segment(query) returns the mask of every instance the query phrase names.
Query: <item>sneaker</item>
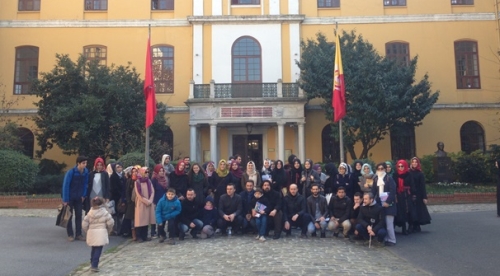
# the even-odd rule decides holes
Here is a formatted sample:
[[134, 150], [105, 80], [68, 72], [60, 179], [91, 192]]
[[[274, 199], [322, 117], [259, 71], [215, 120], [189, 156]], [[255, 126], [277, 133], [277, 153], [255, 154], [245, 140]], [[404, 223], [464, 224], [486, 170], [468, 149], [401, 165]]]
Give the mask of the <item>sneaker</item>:
[[395, 246], [397, 244], [392, 242], [386, 241], [385, 244], [385, 246], [390, 246], [388, 247], [392, 246]]
[[262, 235], [259, 239], [259, 241], [263, 241], [262, 242], [266, 241], [265, 237], [263, 236]]
[[173, 238], [169, 238], [166, 243], [170, 245], [175, 245], [176, 243], [174, 239]]
[[92, 272], [96, 272], [95, 273], [100, 271], [99, 268], [95, 267], [91, 267], [90, 271]]
[[159, 242], [159, 243], [163, 243], [165, 241], [165, 237], [161, 236], [160, 235]]
[[78, 236], [74, 239], [81, 241], [85, 241], [86, 240], [84, 236], [80, 235]]
[[274, 240], [276, 240], [280, 238], [280, 234], [275, 234], [273, 237]]
[[74, 237], [70, 236], [68, 236], [68, 241], [70, 242], [72, 242], [76, 239]]
[[258, 240], [260, 237], [260, 235], [257, 235], [255, 239]]
[[182, 240], [180, 241], [184, 240], [185, 236], [185, 232], [181, 231], [179, 233], [179, 240]]

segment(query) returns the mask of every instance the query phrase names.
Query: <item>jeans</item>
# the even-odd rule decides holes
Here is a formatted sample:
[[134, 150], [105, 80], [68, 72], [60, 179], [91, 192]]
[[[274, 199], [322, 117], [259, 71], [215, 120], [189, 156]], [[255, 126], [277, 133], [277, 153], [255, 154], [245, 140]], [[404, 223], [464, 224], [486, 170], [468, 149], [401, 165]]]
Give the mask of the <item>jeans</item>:
[[67, 234], [70, 238], [75, 236], [73, 231], [72, 220], [74, 216], [75, 219], [76, 237], [82, 235], [82, 212], [83, 204], [81, 198], [77, 199], [69, 200], [68, 204], [71, 208], [72, 213], [74, 210], [74, 215], [69, 220], [67, 227]]
[[91, 266], [94, 268], [98, 268], [99, 261], [103, 248], [103, 246], [92, 246], [91, 249], [91, 259], [90, 257], [91, 262]]
[[195, 226], [194, 228], [189, 227], [191, 226], [181, 223], [179, 223], [178, 227], [181, 232], [185, 233], [191, 228], [191, 234], [193, 237], [197, 235], [196, 234], [200, 232], [203, 227], [203, 223], [202, 221], [198, 219], [195, 219], [191, 222], [196, 225]]
[[262, 215], [262, 213], [259, 217], [255, 217], [256, 225], [258, 232], [259, 236], [264, 236], [266, 232], [267, 224], [267, 215]]
[[[318, 220], [317, 224], [318, 222], [320, 226], [319, 230], [320, 228], [321, 233], [325, 233], [326, 231], [327, 225], [328, 227], [328, 223], [327, 221], [319, 222]], [[316, 229], [316, 226], [314, 221], [310, 223], [312, 223], [313, 227], [311, 228], [309, 224], [308, 229], [309, 234], [315, 233]]]
[[123, 214], [116, 214], [112, 216], [114, 220], [114, 222], [113, 231], [114, 231], [116, 235], [120, 235], [122, 224]]
[[[366, 240], [370, 239], [369, 238], [368, 230], [363, 225], [359, 224], [356, 225], [356, 230], [357, 230], [359, 235], [361, 236]], [[387, 233], [386, 229], [385, 228], [381, 228], [375, 233], [379, 242], [383, 242]]]
[[162, 226], [158, 225], [158, 234], [159, 236], [167, 238], [167, 236], [165, 230], [165, 226], [168, 222], [167, 230], [169, 234], [169, 238], [174, 238], [176, 235], [176, 224], [175, 219], [171, 219], [169, 220], [163, 221]]

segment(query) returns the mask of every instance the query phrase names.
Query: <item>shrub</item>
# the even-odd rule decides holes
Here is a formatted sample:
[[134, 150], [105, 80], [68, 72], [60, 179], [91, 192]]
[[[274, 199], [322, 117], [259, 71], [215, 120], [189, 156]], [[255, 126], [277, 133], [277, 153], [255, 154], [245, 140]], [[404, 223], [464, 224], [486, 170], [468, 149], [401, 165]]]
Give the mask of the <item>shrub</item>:
[[38, 165], [39, 171], [38, 175], [58, 175], [62, 173], [62, 171], [67, 165], [64, 163], [61, 164], [54, 160], [48, 159], [41, 159], [40, 163]]
[[[139, 165], [144, 166], [145, 154], [140, 152], [133, 152], [126, 154], [121, 157], [116, 161], [122, 164], [124, 168], [131, 166]], [[149, 159], [149, 165], [150, 171], [152, 171], [156, 163], [154, 161], [150, 156]]]
[[460, 154], [456, 155], [455, 160], [452, 165], [454, 173], [457, 177], [459, 182], [478, 183], [492, 183], [492, 178], [490, 173], [491, 169], [490, 170], [491, 164], [488, 155], [484, 154], [482, 151], [478, 150], [469, 154]]
[[62, 189], [62, 185], [65, 175], [63, 174], [59, 174], [57, 175], [38, 175], [35, 180], [34, 186], [30, 192], [30, 194], [60, 194]]
[[9, 150], [0, 150], [0, 160], [2, 160], [2, 166], [0, 166], [0, 187], [0, 191], [5, 192], [25, 192], [30, 191], [33, 187], [35, 182], [35, 178], [38, 171], [38, 166], [34, 161], [21, 153]]
[[421, 168], [423, 173], [425, 177], [425, 180], [427, 183], [435, 181], [434, 180], [434, 166], [433, 161], [435, 157], [434, 155], [425, 155], [420, 159], [421, 163]]

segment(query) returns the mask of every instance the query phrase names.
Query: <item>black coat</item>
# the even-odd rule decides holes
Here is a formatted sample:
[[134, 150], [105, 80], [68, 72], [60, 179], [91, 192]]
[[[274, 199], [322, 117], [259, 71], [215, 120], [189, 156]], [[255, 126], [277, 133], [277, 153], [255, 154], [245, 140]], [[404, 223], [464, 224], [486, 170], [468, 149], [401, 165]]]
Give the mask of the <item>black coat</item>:
[[[388, 193], [388, 197], [386, 201], [385, 202], [390, 205], [388, 206], [390, 207], [384, 207], [385, 209], [385, 215], [394, 216], [398, 215], [397, 214], [396, 197], [396, 185], [393, 178], [390, 176], [386, 174], [384, 178], [384, 192]], [[379, 187], [377, 185], [378, 177], [376, 174], [373, 179], [374, 181], [372, 188], [372, 195], [373, 193], [375, 199], [379, 205], [383, 205], [380, 199], [379, 191]]]
[[[395, 224], [398, 226], [402, 226], [406, 223], [412, 224], [416, 219], [415, 198], [413, 197], [415, 194], [415, 187], [413, 183], [413, 180], [409, 172], [404, 174], [400, 175], [396, 172], [393, 176], [394, 181], [396, 186], [397, 194], [397, 214], [395, 218]], [[404, 187], [404, 191], [398, 191], [398, 183], [402, 179]]]
[[358, 217], [358, 223], [362, 225], [365, 228], [370, 225], [375, 233], [377, 233], [379, 229], [386, 228], [385, 220], [385, 216], [384, 209], [378, 204], [374, 204], [369, 206], [361, 206], [360, 211]]
[[90, 201], [90, 196], [93, 188], [93, 184], [94, 176], [98, 173], [101, 175], [101, 181], [102, 197], [105, 199], [111, 199], [111, 191], [109, 174], [105, 171], [97, 172], [93, 171], [89, 174], [88, 182], [87, 195], [84, 204], [86, 213], [89, 211], [91, 206]]
[[304, 196], [297, 193], [297, 195], [293, 197], [290, 193], [284, 197], [283, 204], [283, 211], [284, 217], [286, 221], [290, 222], [292, 217], [297, 214], [300, 216], [307, 214], [306, 200]]
[[329, 216], [332, 217], [332, 216], [339, 220], [339, 224], [350, 218], [350, 212], [352, 208], [352, 201], [346, 196], [342, 197], [344, 198], [340, 198], [337, 196], [333, 196], [330, 200], [328, 207], [329, 211]]
[[208, 191], [208, 181], [206, 177], [204, 177], [200, 180], [198, 181], [194, 181], [194, 177], [188, 181], [188, 188], [192, 189], [194, 190], [196, 194], [195, 201], [196, 201], [198, 205], [203, 205], [206, 197], [207, 196], [206, 192]]
[[282, 210], [282, 204], [281, 193], [278, 192], [271, 189], [268, 193], [264, 191], [263, 197], [267, 198], [267, 199], [269, 202], [269, 207], [271, 211], [275, 209], [278, 211]]
[[412, 178], [415, 188], [415, 193], [416, 197], [415, 201], [416, 219], [416, 223], [420, 225], [425, 225], [431, 223], [431, 218], [427, 208], [426, 204], [423, 203], [423, 199], [427, 199], [427, 196], [425, 182], [425, 178], [424, 174], [420, 171], [410, 170], [410, 174]]
[[195, 219], [199, 218], [201, 214], [200, 213], [201, 207], [198, 203], [195, 198], [192, 202], [187, 199], [181, 201], [181, 212], [179, 216], [179, 222], [183, 224], [188, 225]]
[[110, 189], [111, 197], [110, 195], [111, 200], [114, 200], [116, 205], [118, 204], [120, 200], [125, 201], [126, 199], [125, 191], [126, 189], [126, 179], [123, 173], [121, 178], [116, 172], [113, 172], [113, 173], [110, 178]]
[[177, 196], [180, 197], [180, 196], [185, 197], [186, 195], [188, 184], [188, 179], [187, 175], [183, 174], [181, 175], [177, 175], [174, 171], [174, 173], [169, 174], [169, 186], [170, 188], [174, 188], [176, 191]]

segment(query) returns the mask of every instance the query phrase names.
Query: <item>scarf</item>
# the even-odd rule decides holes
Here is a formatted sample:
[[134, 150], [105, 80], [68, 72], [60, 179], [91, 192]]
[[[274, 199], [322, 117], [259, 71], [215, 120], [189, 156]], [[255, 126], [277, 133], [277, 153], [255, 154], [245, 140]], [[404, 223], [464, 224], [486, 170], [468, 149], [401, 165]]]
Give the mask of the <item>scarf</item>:
[[[296, 158], [297, 159], [294, 159], [292, 166], [290, 170], [292, 179], [292, 183], [299, 184], [301, 177], [303, 169], [302, 166], [300, 159]], [[295, 163], [298, 163], [299, 167], [298, 169], [296, 168], [295, 167]]]
[[[247, 167], [246, 172], [249, 177], [257, 176], [256, 175], [257, 172], [255, 168], [255, 163], [252, 161], [250, 161], [247, 163]], [[252, 164], [253, 169], [249, 170], [248, 167], [249, 164]]]
[[[221, 159], [218, 164], [218, 166], [216, 172], [219, 177], [223, 178], [227, 176], [229, 172], [228, 167], [227, 169], [227, 164], [226, 160], [222, 159]], [[220, 168], [220, 164], [222, 163], [226, 163], [226, 166], [224, 170], [221, 170]]]
[[[396, 169], [399, 177], [398, 178], [398, 183], [397, 192], [400, 193], [404, 192], [404, 181], [403, 176], [408, 173], [408, 164], [404, 159], [400, 160], [396, 163]], [[399, 171], [399, 166], [401, 165], [404, 167], [402, 171], [400, 169]]]
[[152, 193], [151, 186], [147, 177], [142, 177], [136, 181], [136, 186], [138, 193], [142, 196], [141, 182], [142, 183], [148, 183], [147, 187], [148, 191], [148, 198], [150, 198]]
[[209, 166], [212, 165], [213, 168], [215, 165], [213, 161], [209, 161], [207, 165], [206, 172], [207, 177], [211, 177], [214, 171], [215, 170], [209, 170]]
[[394, 173], [395, 168], [394, 167], [393, 163], [391, 161], [387, 161], [385, 162], [388, 167], [390, 166], [391, 170], [388, 174], [392, 177]]
[[[281, 160], [277, 160], [275, 169], [271, 172], [271, 176], [273, 181], [279, 184], [283, 184], [286, 185], [286, 173], [283, 167], [283, 163]], [[280, 166], [282, 167], [278, 169], [278, 164], [282, 165]], [[280, 188], [282, 188], [281, 186]]]
[[412, 165], [411, 169], [413, 171], [417, 171], [421, 172], [421, 164], [419, 158], [415, 157], [414, 156], [411, 160], [411, 161], [416, 160], [417, 162], [417, 167], [414, 168]]
[[378, 177], [377, 181], [377, 185], [379, 188], [379, 196], [384, 192], [384, 188], [385, 184], [384, 180], [383, 180], [386, 175], [386, 172], [382, 171], [377, 171], [377, 175]]
[[[239, 162], [235, 160], [235, 162], [234, 160], [232, 164], [231, 162], [231, 170], [232, 175], [236, 177], [236, 178], [240, 178], [241, 179], [243, 172], [240, 167], [239, 164]], [[237, 169], [232, 169], [233, 166], [232, 166], [234, 163], [238, 164]]]
[[177, 163], [175, 170], [175, 174], [179, 176], [184, 175], [185, 175], [185, 171], [183, 170], [181, 170], [179, 169], [181, 164], [185, 164], [184, 165], [186, 164], [182, 161], [181, 161]]
[[199, 182], [203, 180], [205, 176], [201, 171], [200, 169], [200, 172], [197, 174], [196, 175], [193, 171], [192, 178], [194, 182]]
[[157, 164], [154, 168], [152, 179], [156, 179], [158, 183], [159, 184], [165, 189], [169, 188], [168, 187], [168, 180], [165, 175], [165, 172], [161, 173], [160, 172], [163, 167], [161, 164]]

